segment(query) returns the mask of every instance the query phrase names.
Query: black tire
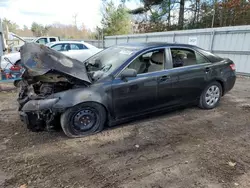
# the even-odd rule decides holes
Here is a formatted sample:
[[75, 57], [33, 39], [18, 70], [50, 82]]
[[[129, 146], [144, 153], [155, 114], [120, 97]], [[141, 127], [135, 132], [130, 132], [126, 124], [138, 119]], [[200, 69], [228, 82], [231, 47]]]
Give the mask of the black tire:
[[21, 80], [15, 80], [14, 83], [13, 83], [16, 88], [19, 88], [21, 85]]
[[97, 103], [91, 102], [85, 102], [67, 109], [61, 116], [60, 120], [62, 129], [67, 136], [72, 138], [85, 136], [99, 132], [103, 130], [105, 122], [106, 122], [106, 112], [105, 108], [101, 105]]
[[[212, 109], [218, 106], [222, 95], [223, 89], [222, 91], [222, 87], [220, 83], [216, 81], [215, 81], [211, 83], [203, 90], [203, 91], [200, 97], [199, 104], [198, 106], [203, 109]], [[214, 88], [212, 87], [217, 88], [218, 88], [219, 92], [219, 94], [217, 93], [215, 93], [218, 98], [214, 99], [215, 102], [209, 105], [209, 101], [207, 99], [206, 101], [206, 96], [209, 97], [209, 94], [208, 96], [207, 92], [211, 92], [211, 88]]]

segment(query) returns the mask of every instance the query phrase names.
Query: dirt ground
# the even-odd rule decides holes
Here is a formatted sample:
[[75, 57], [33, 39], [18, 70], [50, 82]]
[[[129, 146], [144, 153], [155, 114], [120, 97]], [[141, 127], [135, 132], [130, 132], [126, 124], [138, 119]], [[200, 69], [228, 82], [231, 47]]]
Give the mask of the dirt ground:
[[219, 107], [213, 110], [207, 111], [193, 107], [135, 121], [112, 128], [95, 135], [83, 138], [69, 139], [61, 132], [47, 133], [49, 132], [33, 133], [28, 131], [18, 117], [15, 100], [16, 92], [0, 92], [0, 187], [40, 188], [77, 187], [87, 188], [92, 187], [100, 188], [105, 187], [144, 188], [228, 188], [233, 187], [250, 188], [250, 78], [238, 78], [237, 83], [232, 91], [223, 98]]

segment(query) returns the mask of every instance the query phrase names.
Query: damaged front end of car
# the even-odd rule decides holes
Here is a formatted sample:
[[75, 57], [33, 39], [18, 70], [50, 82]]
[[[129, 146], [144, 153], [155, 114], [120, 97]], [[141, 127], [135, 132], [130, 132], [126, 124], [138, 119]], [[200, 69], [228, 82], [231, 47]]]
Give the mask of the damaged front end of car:
[[59, 122], [60, 115], [67, 107], [62, 105], [55, 108], [55, 106], [61, 99], [60, 93], [64, 94], [66, 91], [81, 88], [89, 87], [91, 83], [84, 64], [74, 59], [68, 57], [47, 47], [33, 43], [28, 43], [21, 47], [21, 62], [25, 68], [25, 72], [22, 76], [22, 80], [20, 84], [18, 100], [19, 106], [19, 111], [21, 119], [27, 126], [27, 128], [33, 131], [49, 130], [54, 130], [60, 125]]

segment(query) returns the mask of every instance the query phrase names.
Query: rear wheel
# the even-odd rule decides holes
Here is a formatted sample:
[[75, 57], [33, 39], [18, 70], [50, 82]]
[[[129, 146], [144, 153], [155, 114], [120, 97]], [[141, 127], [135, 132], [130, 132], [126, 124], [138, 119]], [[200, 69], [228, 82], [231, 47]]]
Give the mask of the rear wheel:
[[91, 102], [87, 102], [75, 106], [65, 111], [61, 116], [61, 125], [64, 132], [67, 136], [72, 137], [80, 137], [95, 133], [100, 131], [103, 130], [106, 119], [106, 112], [103, 106], [96, 103]]
[[222, 95], [222, 87], [220, 83], [215, 81], [211, 83], [205, 88], [200, 97], [199, 106], [200, 108], [207, 109], [212, 109], [218, 106], [220, 100]]

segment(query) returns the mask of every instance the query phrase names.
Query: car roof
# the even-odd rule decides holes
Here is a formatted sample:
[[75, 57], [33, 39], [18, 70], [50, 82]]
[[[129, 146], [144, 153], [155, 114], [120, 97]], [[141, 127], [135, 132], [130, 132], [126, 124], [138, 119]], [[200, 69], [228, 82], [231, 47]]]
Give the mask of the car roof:
[[33, 39], [44, 38], [59, 38], [55, 36], [39, 36], [41, 37], [36, 37]]
[[125, 43], [117, 45], [118, 46], [134, 47], [143, 48], [141, 49], [145, 48], [160, 47], [181, 47], [179, 46], [184, 47], [189, 47], [193, 48], [193, 47], [197, 48], [197, 46], [186, 44], [178, 43], [174, 43], [158, 42], [150, 42], [146, 43], [146, 42], [144, 43]]
[[85, 42], [81, 41], [73, 41], [67, 40], [69, 41], [64, 40], [66, 41], [58, 41], [50, 42], [50, 44], [54, 44], [67, 43], [74, 43], [85, 44]]
[[89, 48], [96, 48], [96, 47], [90, 44], [83, 41], [73, 41], [67, 40], [69, 41], [64, 40], [66, 41], [56, 41], [48, 43], [45, 45], [51, 47], [53, 45], [57, 44], [70, 43], [83, 44]]
[[[198, 50], [205, 56], [212, 62], [217, 62], [222, 60], [222, 58], [216, 55], [212, 54], [212, 53], [201, 48], [197, 46], [188, 44], [179, 43], [175, 43], [157, 42], [150, 42], [146, 43], [129, 43], [119, 44], [116, 46], [132, 48], [136, 48], [140, 51], [144, 51], [149, 49], [149, 50], [154, 48], [163, 47], [163, 48], [168, 47], [172, 47], [181, 48], [181, 47], [185, 48], [190, 48]], [[203, 52], [200, 51], [201, 49]], [[206, 52], [206, 54], [203, 53]]]

